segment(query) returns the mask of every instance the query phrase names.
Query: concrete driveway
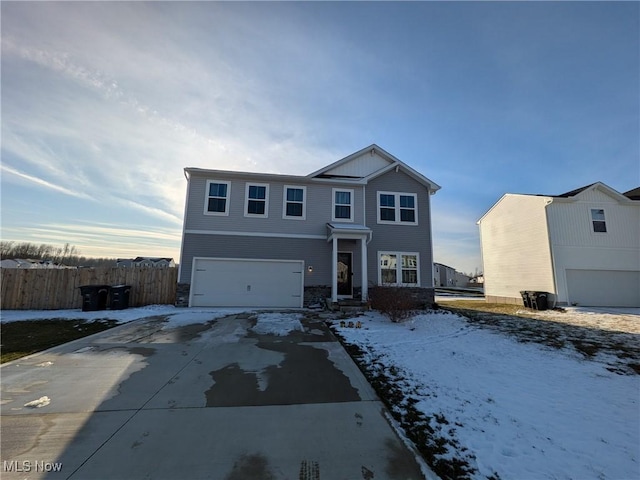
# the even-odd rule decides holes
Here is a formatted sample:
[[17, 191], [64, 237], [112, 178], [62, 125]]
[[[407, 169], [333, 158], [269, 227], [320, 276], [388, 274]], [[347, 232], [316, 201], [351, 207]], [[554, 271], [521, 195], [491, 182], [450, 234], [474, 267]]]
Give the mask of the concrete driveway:
[[241, 313], [199, 324], [167, 329], [164, 317], [145, 318], [8, 364], [2, 367], [1, 448], [2, 478], [145, 479], [296, 479], [300, 480], [411, 479], [425, 478], [425, 471], [388, 422], [388, 414], [364, 377], [318, 315], [305, 312], [301, 328], [283, 336], [256, 331], [257, 314]]

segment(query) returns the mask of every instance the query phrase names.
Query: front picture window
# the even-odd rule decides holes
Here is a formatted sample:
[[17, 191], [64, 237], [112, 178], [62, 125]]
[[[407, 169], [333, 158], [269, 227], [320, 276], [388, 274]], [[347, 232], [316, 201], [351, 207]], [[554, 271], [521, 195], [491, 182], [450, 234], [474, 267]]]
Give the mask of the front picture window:
[[419, 255], [416, 253], [394, 252], [379, 252], [379, 285], [385, 285], [408, 286], [419, 286]]

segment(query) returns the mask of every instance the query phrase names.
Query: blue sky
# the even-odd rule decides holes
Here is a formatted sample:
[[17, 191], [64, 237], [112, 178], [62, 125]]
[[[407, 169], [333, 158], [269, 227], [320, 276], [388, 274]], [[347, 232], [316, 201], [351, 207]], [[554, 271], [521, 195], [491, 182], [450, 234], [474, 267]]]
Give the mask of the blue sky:
[[2, 160], [1, 165], [2, 239], [59, 245], [69, 241], [87, 256], [179, 256], [186, 181], [182, 173], [185, 166], [305, 175], [375, 142], [443, 187], [432, 201], [435, 260], [465, 271], [482, 270], [477, 221], [505, 192], [559, 194], [599, 180], [621, 192], [640, 186], [640, 5], [636, 2], [454, 2], [254, 3], [2, 2]]

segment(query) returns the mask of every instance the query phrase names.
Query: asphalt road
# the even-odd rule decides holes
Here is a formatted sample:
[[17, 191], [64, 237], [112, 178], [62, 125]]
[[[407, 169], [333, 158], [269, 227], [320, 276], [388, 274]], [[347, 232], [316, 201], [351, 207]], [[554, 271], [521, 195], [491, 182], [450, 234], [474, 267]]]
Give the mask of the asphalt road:
[[[390, 416], [354, 363], [318, 315], [309, 312], [303, 322], [305, 332], [295, 331], [286, 336], [259, 335], [251, 330], [256, 317], [245, 312], [202, 324], [166, 329], [163, 317], [143, 319], [4, 365], [1, 370], [1, 479], [181, 479], [268, 480], [411, 479], [434, 478], [399, 437], [388, 421]], [[25, 406], [36, 400], [40, 406]]]

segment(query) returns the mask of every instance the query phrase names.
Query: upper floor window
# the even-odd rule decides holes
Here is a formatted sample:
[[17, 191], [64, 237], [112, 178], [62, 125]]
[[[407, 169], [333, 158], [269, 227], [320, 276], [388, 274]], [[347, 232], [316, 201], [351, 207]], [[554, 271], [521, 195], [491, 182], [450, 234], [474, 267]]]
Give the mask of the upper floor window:
[[268, 217], [268, 205], [269, 185], [265, 184], [256, 184], [246, 183], [245, 210], [245, 216], [258, 217]]
[[378, 192], [378, 223], [408, 224], [417, 225], [417, 194], [411, 193], [383, 192]]
[[206, 188], [207, 193], [205, 201], [205, 214], [214, 215], [229, 215], [229, 204], [230, 182], [213, 180], [208, 180]]
[[597, 232], [606, 233], [607, 231], [605, 217], [605, 213], [603, 209], [591, 209], [591, 217], [593, 232]]
[[333, 188], [333, 204], [332, 221], [353, 221], [353, 206], [354, 190], [339, 189]]
[[304, 220], [306, 217], [306, 187], [302, 186], [284, 186], [284, 193], [283, 218], [292, 219], [299, 219]]

